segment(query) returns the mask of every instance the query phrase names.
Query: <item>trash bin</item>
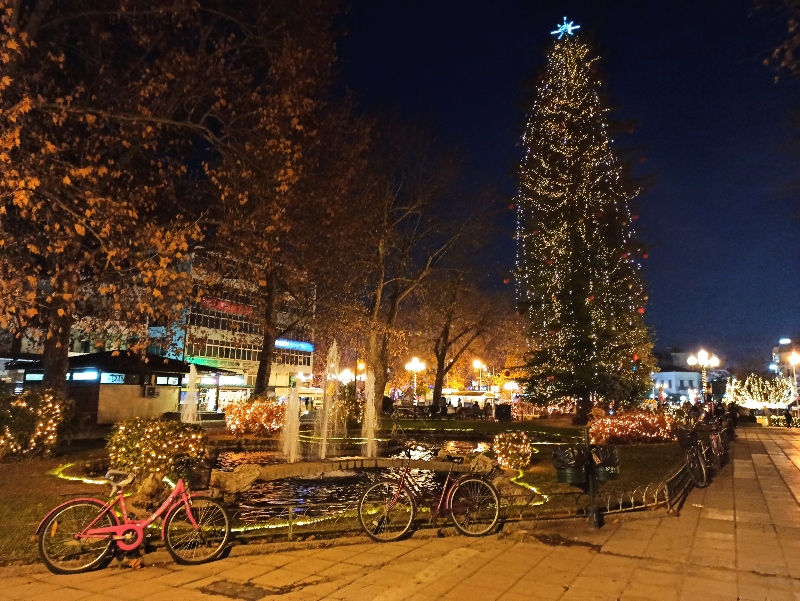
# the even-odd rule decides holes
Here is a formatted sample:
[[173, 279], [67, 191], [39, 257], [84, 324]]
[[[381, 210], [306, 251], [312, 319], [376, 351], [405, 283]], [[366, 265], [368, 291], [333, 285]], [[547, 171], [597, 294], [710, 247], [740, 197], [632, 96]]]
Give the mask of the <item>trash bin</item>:
[[586, 469], [589, 463], [585, 448], [578, 446], [569, 446], [555, 449], [553, 453], [553, 464], [557, 472], [558, 481], [573, 484], [582, 484], [587, 482], [587, 473]]
[[499, 404], [495, 406], [495, 418], [499, 421], [511, 421], [511, 405], [503, 404]]
[[619, 457], [617, 449], [613, 446], [601, 445], [592, 445], [591, 449], [594, 466], [594, 471], [595, 477], [598, 482], [605, 482], [617, 479], [619, 474]]

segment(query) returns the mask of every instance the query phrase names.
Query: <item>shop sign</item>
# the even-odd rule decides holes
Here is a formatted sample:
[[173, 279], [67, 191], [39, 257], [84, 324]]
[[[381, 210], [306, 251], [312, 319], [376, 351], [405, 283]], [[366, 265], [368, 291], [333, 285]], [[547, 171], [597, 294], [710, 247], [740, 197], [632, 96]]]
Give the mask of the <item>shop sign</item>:
[[117, 373], [108, 373], [105, 372], [101, 373], [100, 382], [102, 384], [125, 384], [125, 374]]

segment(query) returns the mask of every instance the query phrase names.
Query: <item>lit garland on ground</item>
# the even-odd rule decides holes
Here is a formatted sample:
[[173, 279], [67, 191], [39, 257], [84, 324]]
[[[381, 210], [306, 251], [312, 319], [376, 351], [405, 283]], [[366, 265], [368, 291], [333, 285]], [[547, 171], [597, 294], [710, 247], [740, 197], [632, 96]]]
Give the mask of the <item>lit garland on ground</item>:
[[48, 454], [58, 443], [58, 429], [64, 418], [64, 403], [51, 395], [28, 390], [20, 396], [8, 395], [0, 395], [0, 458], [7, 456], [29, 456], [41, 453]]
[[599, 444], [624, 444], [669, 442], [674, 436], [677, 423], [673, 418], [660, 412], [644, 412], [639, 411], [619, 414], [615, 416], [594, 420], [590, 426], [590, 433], [592, 441]]
[[526, 433], [522, 432], [505, 432], [496, 435], [494, 439], [493, 448], [498, 463], [505, 469], [523, 469], [529, 465], [531, 454], [531, 448], [530, 441]]
[[63, 464], [47, 472], [47, 474], [63, 480], [81, 482], [87, 484], [100, 485], [104, 485], [108, 484], [108, 481], [104, 479], [96, 479], [79, 476], [75, 476], [63, 473], [68, 469], [74, 466], [74, 463], [66, 463], [68, 464]]
[[197, 463], [205, 457], [206, 452], [207, 434], [199, 424], [182, 423], [177, 421], [151, 420], [136, 418], [116, 424], [108, 443], [108, 449], [112, 467], [142, 475], [157, 473], [164, 475], [175, 473], [174, 459], [178, 456], [188, 456], [191, 463]]
[[235, 435], [254, 434], [260, 436], [267, 436], [279, 431], [283, 428], [285, 417], [285, 405], [276, 399], [263, 397], [227, 405], [225, 415], [226, 430]]

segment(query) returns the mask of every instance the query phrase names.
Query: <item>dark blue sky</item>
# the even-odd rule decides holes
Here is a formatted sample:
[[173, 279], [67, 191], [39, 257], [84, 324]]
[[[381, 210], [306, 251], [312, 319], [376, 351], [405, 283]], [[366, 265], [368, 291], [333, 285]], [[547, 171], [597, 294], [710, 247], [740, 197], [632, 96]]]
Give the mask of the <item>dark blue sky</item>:
[[[749, 0], [573, 2], [436, 0], [354, 0], [345, 19], [348, 35], [340, 41], [341, 70], [347, 84], [367, 103], [394, 108], [404, 115], [423, 118], [444, 142], [457, 144], [465, 154], [469, 183], [493, 185], [511, 201], [515, 188], [513, 171], [521, 155], [519, 139], [523, 122], [524, 81], [534, 79], [544, 64], [551, 32], [565, 15], [594, 37], [615, 118], [633, 120], [639, 125], [616, 142], [646, 159], [636, 168], [656, 181], [641, 199], [637, 232], [650, 251], [644, 267], [651, 299], [645, 316], [655, 332], [657, 347], [679, 345], [690, 351], [702, 346], [730, 358], [769, 353], [777, 338], [800, 333], [798, 306], [800, 302], [800, 205], [795, 187], [800, 181], [800, 152], [792, 155], [791, 142], [798, 135], [793, 113], [798, 97], [798, 81], [773, 82], [775, 73], [761, 64], [783, 35], [784, 25], [776, 15], [755, 12]], [[512, 217], [510, 212], [490, 251], [500, 271], [513, 268]]]

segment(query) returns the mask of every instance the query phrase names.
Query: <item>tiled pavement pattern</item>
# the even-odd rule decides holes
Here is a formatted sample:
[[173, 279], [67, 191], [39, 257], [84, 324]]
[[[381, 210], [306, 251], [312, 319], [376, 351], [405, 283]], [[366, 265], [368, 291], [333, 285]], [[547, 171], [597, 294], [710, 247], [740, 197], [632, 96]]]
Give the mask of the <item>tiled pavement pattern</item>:
[[38, 565], [0, 568], [0, 599], [84, 600], [225, 599], [298, 601], [323, 599], [392, 601], [445, 599], [455, 601], [517, 601], [543, 599], [623, 600], [720, 599], [776, 600], [800, 598], [800, 432], [756, 427], [740, 428], [731, 461], [705, 490], [693, 490], [677, 518], [661, 513], [630, 514], [608, 522], [599, 532], [590, 532], [583, 523], [542, 523], [525, 531], [474, 540], [457, 536], [438, 538], [418, 534], [409, 540], [390, 544], [362, 543], [268, 553], [253, 555], [254, 547], [237, 548], [230, 558], [203, 566], [179, 567], [166, 561], [165, 553], [148, 554], [144, 570], [108, 569], [84, 575], [54, 577]]

